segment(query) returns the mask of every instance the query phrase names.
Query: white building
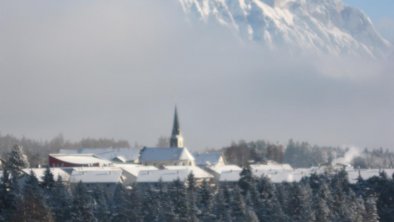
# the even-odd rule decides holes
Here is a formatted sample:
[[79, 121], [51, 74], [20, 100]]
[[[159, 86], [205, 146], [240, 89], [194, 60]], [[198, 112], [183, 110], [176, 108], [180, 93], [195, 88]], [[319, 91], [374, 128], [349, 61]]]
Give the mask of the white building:
[[214, 177], [216, 182], [220, 183], [229, 182], [237, 182], [240, 178], [240, 174], [242, 170], [239, 166], [235, 165], [225, 165], [221, 166], [212, 166], [207, 168], [209, 171]]
[[140, 149], [127, 147], [125, 148], [115, 148], [109, 147], [111, 148], [90, 148], [68, 149], [61, 149], [58, 153], [65, 154], [91, 154], [102, 159], [115, 162], [133, 163], [138, 160], [139, 150]]
[[215, 151], [211, 151], [213, 152], [195, 153], [194, 154], [195, 161], [197, 166], [204, 167], [220, 166], [224, 166], [225, 164], [224, 159], [221, 152]]

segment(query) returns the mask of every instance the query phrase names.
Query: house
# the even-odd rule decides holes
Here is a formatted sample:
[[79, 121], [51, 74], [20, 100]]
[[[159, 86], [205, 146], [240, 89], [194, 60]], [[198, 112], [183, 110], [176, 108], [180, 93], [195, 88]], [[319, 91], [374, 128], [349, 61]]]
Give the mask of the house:
[[88, 190], [93, 191], [97, 188], [100, 192], [104, 192], [108, 197], [112, 197], [115, 191], [117, 186], [123, 182], [122, 170], [117, 167], [73, 167], [70, 177], [70, 181], [71, 187], [75, 187], [79, 182], [83, 183], [88, 189]]
[[115, 148], [109, 147], [111, 148], [90, 148], [68, 149], [60, 149], [59, 153], [64, 154], [91, 154], [99, 158], [114, 162], [133, 163], [137, 161], [139, 153], [139, 149], [126, 147], [127, 148]]
[[242, 170], [239, 166], [235, 165], [225, 165], [221, 166], [211, 166], [206, 169], [214, 176], [215, 180], [215, 182], [219, 183], [232, 182], [238, 182], [238, 181], [240, 178], [240, 174]]
[[71, 173], [70, 178], [70, 183], [75, 183], [82, 182], [88, 184], [111, 184], [122, 183], [122, 171], [120, 168], [116, 167], [74, 167]]
[[127, 186], [131, 186], [138, 182], [138, 176], [139, 176], [141, 172], [145, 173], [149, 171], [154, 171], [159, 169], [153, 166], [149, 166], [134, 164], [116, 164], [115, 166], [120, 168], [123, 171], [124, 183]]
[[112, 162], [110, 161], [99, 158], [92, 154], [49, 154], [48, 162], [50, 167], [79, 167], [108, 166], [112, 164]]
[[138, 183], [155, 183], [162, 182], [166, 183], [168, 182], [172, 182], [179, 179], [181, 181], [186, 182], [188, 177], [191, 173], [193, 174], [197, 184], [198, 184], [204, 180], [210, 180], [214, 177], [212, 175], [198, 167], [194, 166], [167, 166], [163, 169], [159, 169], [153, 166], [149, 166], [132, 164], [117, 164], [116, 167], [122, 168], [124, 179], [124, 184], [129, 187]]
[[224, 159], [221, 152], [217, 151], [211, 151], [213, 152], [195, 153], [194, 154], [195, 162], [197, 166], [204, 167], [220, 166], [224, 166], [225, 164]]
[[268, 161], [268, 163], [266, 164], [254, 164], [250, 165], [250, 167], [254, 176], [259, 177], [263, 176], [264, 175], [276, 174], [279, 172], [288, 172], [293, 171], [293, 168], [288, 164], [280, 164], [273, 161]]
[[192, 173], [194, 177], [197, 184], [199, 184], [204, 180], [209, 181], [214, 178], [214, 176], [199, 167], [195, 166], [165, 166], [165, 169], [169, 170], [184, 171], [188, 171], [188, 175]]

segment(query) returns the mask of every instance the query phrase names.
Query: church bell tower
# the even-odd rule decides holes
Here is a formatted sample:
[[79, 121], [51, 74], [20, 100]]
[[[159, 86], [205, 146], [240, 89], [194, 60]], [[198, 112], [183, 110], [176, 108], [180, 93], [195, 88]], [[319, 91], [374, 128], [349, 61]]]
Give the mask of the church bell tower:
[[184, 147], [183, 138], [183, 137], [180, 130], [180, 126], [178, 118], [177, 108], [175, 106], [174, 119], [173, 125], [172, 132], [170, 139], [170, 147], [176, 147], [180, 148]]

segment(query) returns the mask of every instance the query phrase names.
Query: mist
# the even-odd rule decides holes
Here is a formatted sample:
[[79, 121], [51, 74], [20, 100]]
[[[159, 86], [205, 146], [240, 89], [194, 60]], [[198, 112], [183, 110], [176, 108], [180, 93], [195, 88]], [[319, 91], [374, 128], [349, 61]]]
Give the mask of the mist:
[[243, 42], [236, 34], [222, 27], [187, 20], [176, 1], [74, 1], [55, 2], [44, 0], [39, 2], [21, 1], [0, 1], [0, 28], [0, 105], [0, 132], [41, 139], [47, 139], [61, 133], [67, 138], [74, 140], [86, 137], [107, 137], [126, 140], [153, 147], [160, 136], [169, 136], [171, 128], [174, 106], [177, 104], [186, 145], [194, 151], [210, 147], [218, 148], [240, 139], [250, 140], [265, 139], [275, 142], [286, 142], [289, 138], [325, 145], [355, 144], [360, 147], [394, 147], [394, 123], [392, 117], [394, 110], [394, 82], [391, 74], [394, 67], [388, 59], [379, 61], [359, 58], [337, 58], [329, 56], [318, 57], [311, 55], [295, 56], [283, 49], [272, 52], [256, 44]]

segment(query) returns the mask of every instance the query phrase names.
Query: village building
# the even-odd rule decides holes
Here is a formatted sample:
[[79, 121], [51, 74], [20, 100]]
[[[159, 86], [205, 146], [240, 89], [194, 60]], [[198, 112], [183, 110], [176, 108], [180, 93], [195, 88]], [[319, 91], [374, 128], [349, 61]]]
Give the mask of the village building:
[[208, 167], [215, 167], [224, 166], [225, 164], [225, 162], [222, 153], [218, 151], [210, 151], [212, 152], [194, 153], [195, 162], [197, 166], [205, 168]]
[[242, 170], [243, 169], [236, 165], [224, 165], [220, 166], [211, 166], [206, 169], [214, 176], [214, 178], [216, 183], [236, 182], [240, 179], [240, 174]]
[[90, 148], [68, 149], [60, 149], [59, 153], [64, 154], [91, 154], [102, 159], [108, 160], [113, 162], [128, 163], [133, 163], [137, 161], [138, 159], [139, 152], [140, 150], [136, 148], [124, 147], [126, 148], [114, 148], [111, 147], [107, 148]]
[[204, 180], [208, 182], [212, 180], [214, 177], [214, 176], [197, 166], [165, 166], [165, 169], [171, 170], [182, 171], [187, 171], [188, 173], [188, 175], [193, 174], [193, 176], [197, 184], [201, 184]]
[[107, 160], [102, 159], [92, 154], [49, 154], [48, 161], [50, 167], [92, 167], [107, 166], [112, 165], [112, 162]]
[[138, 178], [140, 174], [145, 174], [150, 172], [148, 171], [155, 171], [159, 169], [153, 166], [149, 166], [134, 164], [116, 164], [115, 166], [120, 168], [123, 172], [124, 180], [124, 185], [128, 186], [132, 186], [136, 184], [138, 182]]

